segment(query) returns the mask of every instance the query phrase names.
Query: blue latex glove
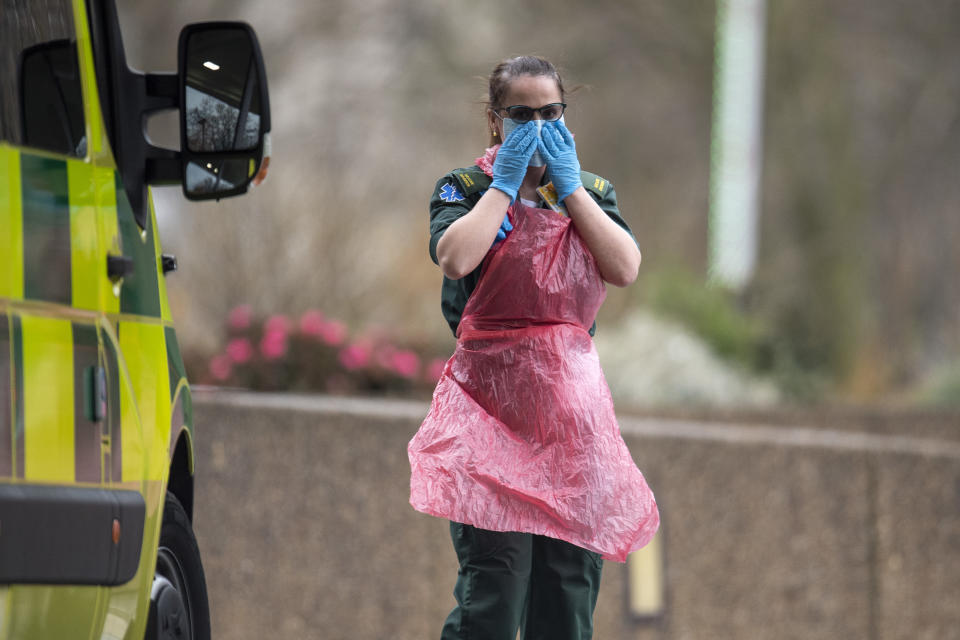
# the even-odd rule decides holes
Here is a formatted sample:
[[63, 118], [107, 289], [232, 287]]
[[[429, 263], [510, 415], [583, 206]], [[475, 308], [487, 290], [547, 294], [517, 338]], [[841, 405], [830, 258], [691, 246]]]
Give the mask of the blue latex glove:
[[510, 197], [512, 203], [516, 198], [518, 190], [526, 173], [530, 158], [537, 147], [538, 142], [536, 125], [533, 121], [529, 121], [510, 132], [499, 149], [493, 167], [493, 174], [494, 178], [490, 186], [503, 192]]
[[507, 235], [514, 229], [511, 223], [507, 214], [505, 214], [504, 218], [498, 231], [495, 239], [491, 246], [493, 246], [502, 241], [506, 239]]
[[547, 164], [547, 171], [561, 202], [582, 185], [580, 164], [578, 160], [573, 136], [562, 121], [544, 123], [542, 129], [538, 147]]

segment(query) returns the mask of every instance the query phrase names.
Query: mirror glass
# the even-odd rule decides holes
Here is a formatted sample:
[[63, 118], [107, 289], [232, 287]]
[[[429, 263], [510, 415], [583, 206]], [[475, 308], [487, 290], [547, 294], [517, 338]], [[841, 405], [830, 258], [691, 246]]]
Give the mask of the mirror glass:
[[[185, 123], [187, 146], [191, 152], [227, 152], [254, 149], [259, 142], [261, 109], [258, 70], [249, 33], [243, 29], [235, 27], [212, 27], [190, 33], [186, 47]], [[203, 167], [196, 165], [195, 169], [205, 171]], [[188, 185], [190, 176], [188, 167]]]
[[210, 162], [189, 162], [186, 167], [185, 178], [186, 191], [192, 195], [200, 195], [226, 192], [246, 183], [252, 171], [252, 161], [248, 159], [229, 159]]

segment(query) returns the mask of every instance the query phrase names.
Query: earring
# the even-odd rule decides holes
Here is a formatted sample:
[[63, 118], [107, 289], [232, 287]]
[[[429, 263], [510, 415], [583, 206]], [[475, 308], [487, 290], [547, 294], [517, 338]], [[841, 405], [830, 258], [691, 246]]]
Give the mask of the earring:
[[497, 131], [496, 130], [492, 130], [492, 132], [491, 132], [493, 137], [497, 137], [498, 135]]

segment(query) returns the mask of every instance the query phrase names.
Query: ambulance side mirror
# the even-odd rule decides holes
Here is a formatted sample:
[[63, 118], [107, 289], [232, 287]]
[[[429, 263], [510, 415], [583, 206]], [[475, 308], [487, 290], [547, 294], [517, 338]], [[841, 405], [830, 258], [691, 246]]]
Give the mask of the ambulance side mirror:
[[218, 199], [245, 193], [249, 185], [266, 167], [269, 156], [270, 114], [266, 75], [262, 56], [255, 33], [248, 24], [237, 22], [208, 22], [188, 25], [181, 31], [178, 54], [180, 89], [181, 158], [184, 194], [190, 200]]

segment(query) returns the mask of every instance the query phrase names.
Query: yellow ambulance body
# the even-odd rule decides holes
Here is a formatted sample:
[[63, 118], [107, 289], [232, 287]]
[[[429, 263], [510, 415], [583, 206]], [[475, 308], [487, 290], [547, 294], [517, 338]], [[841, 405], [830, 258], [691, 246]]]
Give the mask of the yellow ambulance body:
[[[192, 530], [194, 436], [191, 397], [168, 303], [164, 277], [177, 263], [162, 253], [148, 185], [182, 182], [188, 198], [202, 199], [241, 194], [264, 166], [270, 114], [262, 58], [252, 30], [238, 22], [189, 25], [181, 35], [179, 68], [176, 74], [140, 74], [127, 68], [113, 0], [0, 0], [0, 639], [110, 638], [209, 638], [209, 618], [202, 566]], [[181, 111], [181, 150], [154, 148], [142, 133], [146, 114], [171, 107]], [[213, 107], [228, 120], [215, 122]]]

